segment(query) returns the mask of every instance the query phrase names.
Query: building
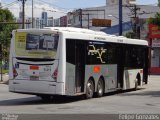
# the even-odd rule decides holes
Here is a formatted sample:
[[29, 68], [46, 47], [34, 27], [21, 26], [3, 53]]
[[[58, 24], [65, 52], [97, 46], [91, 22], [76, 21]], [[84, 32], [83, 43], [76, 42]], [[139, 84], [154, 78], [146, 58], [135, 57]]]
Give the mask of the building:
[[25, 20], [25, 24], [26, 22], [25, 27], [27, 29], [32, 28], [32, 18], [28, 18], [26, 19]]
[[[104, 6], [87, 8], [85, 9], [78, 9], [68, 13], [67, 16], [67, 20], [68, 26], [78, 27], [87, 28], [94, 30], [100, 30], [110, 34], [114, 34], [118, 35], [119, 31], [119, 5], [118, 0], [106, 0], [106, 5]], [[155, 13], [160, 11], [159, 7], [155, 6], [147, 5], [137, 5], [140, 9], [141, 10], [137, 11], [137, 15], [138, 19], [153, 17], [154, 17]], [[122, 19], [123, 27], [123, 34], [124, 34], [129, 31], [133, 31], [132, 30], [135, 20], [131, 19], [134, 15], [133, 16], [129, 7], [123, 7], [123, 21]], [[92, 25], [92, 20], [96, 18], [97, 19], [106, 19], [111, 20], [111, 27], [96, 27]], [[132, 2], [136, 0], [123, 0], [123, 5], [130, 5], [131, 1]], [[140, 25], [139, 23], [135, 23], [137, 24], [137, 27], [141, 26]]]
[[[160, 74], [160, 30], [156, 27], [158, 26], [152, 26], [147, 23], [148, 18], [153, 17], [156, 15], [154, 14], [160, 11], [160, 10], [158, 6], [148, 5], [136, 5], [137, 8], [141, 8], [136, 11], [137, 13], [137, 18], [133, 19], [134, 15], [131, 11], [133, 8], [127, 6], [136, 6], [130, 3], [136, 0], [123, 0], [123, 6], [127, 7], [123, 7], [123, 17], [122, 21], [123, 35], [130, 31], [136, 30], [136, 35], [137, 33], [138, 38], [144, 39], [149, 41], [150, 46], [153, 48], [150, 53], [150, 59], [149, 63], [151, 68], [150, 69], [151, 74]], [[67, 16], [67, 20], [68, 26], [79, 27], [86, 28], [94, 30], [98, 30], [103, 31], [109, 34], [113, 34], [118, 35], [119, 33], [119, 5], [118, 0], [106, 0], [106, 6], [95, 7], [83, 9], [78, 9], [68, 13]], [[95, 19], [93, 18], [100, 19], [111, 19], [111, 27], [96, 27], [92, 25], [92, 19]]]
[[42, 17], [41, 15], [42, 22], [43, 23], [41, 23], [43, 27], [46, 27], [47, 25], [47, 18], [48, 20], [47, 12], [42, 12]]
[[47, 24], [47, 26], [52, 27], [54, 26], [54, 18], [52, 17], [48, 17]]
[[[106, 6], [111, 5], [115, 5], [119, 4], [119, 0], [106, 0]], [[135, 1], [137, 0], [122, 0], [122, 4], [126, 4], [124, 5], [128, 4], [132, 4], [130, 3]]]
[[149, 56], [150, 60], [149, 62], [150, 64], [150, 73], [153, 74], [160, 74], [160, 31], [158, 26], [156, 25], [150, 24], [148, 25], [149, 29], [148, 36], [149, 44], [152, 48], [150, 52], [150, 58]]
[[[47, 16], [46, 12], [42, 12], [42, 14], [41, 18], [35, 17], [33, 19], [33, 28], [38, 28], [49, 27], [53, 27], [54, 25], [54, 18], [52, 17], [47, 17]], [[26, 22], [25, 27], [27, 29], [32, 28], [32, 18], [31, 17], [27, 17], [26, 19], [25, 17], [25, 24]], [[22, 12], [19, 12], [19, 18], [15, 20], [17, 21], [15, 22], [22, 23], [22, 16], [23, 16]], [[19, 24], [19, 28], [22, 28], [22, 24]]]
[[92, 26], [92, 19], [95, 18], [104, 19], [106, 18], [105, 13], [105, 7], [95, 7], [93, 8], [79, 9], [72, 12], [69, 12], [67, 15], [67, 22], [69, 26], [77, 27], [82, 28], [86, 28], [94, 30], [101, 30], [99, 29], [101, 28]]
[[67, 16], [64, 16], [60, 17], [60, 26], [63, 27], [67, 27]]
[[59, 27], [60, 25], [60, 18], [56, 18], [58, 19], [54, 19], [54, 27]]

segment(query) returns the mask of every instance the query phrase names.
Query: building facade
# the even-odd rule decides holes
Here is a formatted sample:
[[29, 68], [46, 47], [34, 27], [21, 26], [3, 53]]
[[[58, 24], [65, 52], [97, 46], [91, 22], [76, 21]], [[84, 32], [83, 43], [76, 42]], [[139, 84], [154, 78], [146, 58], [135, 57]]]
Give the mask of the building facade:
[[47, 25], [47, 21], [48, 17], [47, 12], [42, 12], [42, 17], [41, 15], [42, 22], [43, 23], [41, 23], [43, 27], [46, 27]]
[[63, 16], [61, 17], [60, 18], [60, 27], [67, 27], [67, 16]]
[[54, 19], [54, 26], [56, 27], [60, 27], [60, 18], [56, 18], [58, 19]]
[[[32, 25], [32, 18], [30, 17], [25, 18], [25, 24], [26, 22], [25, 26], [25, 29], [34, 28], [38, 28], [49, 27], [53, 27], [54, 25], [54, 18], [52, 17], [47, 17], [47, 13], [46, 12], [42, 12], [42, 14], [41, 18], [35, 17], [33, 19], [33, 28]], [[19, 18], [15, 20], [17, 21], [15, 22], [22, 23], [22, 15], [23, 17], [22, 12], [19, 13]], [[22, 24], [19, 24], [19, 28], [22, 28]]]
[[150, 64], [150, 70], [151, 74], [160, 74], [160, 30], [158, 26], [156, 25], [150, 24], [148, 25], [149, 29], [148, 36], [149, 44], [152, 48], [150, 52], [150, 58], [149, 56], [150, 60], [149, 62]]
[[[95, 7], [83, 9], [78, 9], [68, 13], [67, 16], [67, 22], [68, 26], [84, 28], [103, 31], [110, 34], [114, 34], [118, 35], [119, 29], [119, 5], [118, 0], [106, 0], [106, 6]], [[135, 16], [131, 13], [131, 8], [127, 7], [123, 7], [123, 11], [122, 9], [123, 15], [122, 23], [123, 25], [123, 34], [125, 34], [127, 32], [132, 31], [134, 26], [134, 22], [136, 21], [130, 18]], [[160, 11], [159, 7], [155, 6], [147, 5], [136, 5], [138, 6], [136, 7], [141, 9], [137, 11], [137, 19], [144, 19], [152, 17], [154, 17], [155, 13]], [[95, 19], [106, 19], [111, 20], [111, 27], [96, 27], [92, 25], [92, 20]], [[136, 1], [134, 0], [123, 0], [123, 6], [128, 5], [132, 5], [129, 3]], [[140, 28], [141, 23], [136, 23], [137, 27], [136, 29]]]

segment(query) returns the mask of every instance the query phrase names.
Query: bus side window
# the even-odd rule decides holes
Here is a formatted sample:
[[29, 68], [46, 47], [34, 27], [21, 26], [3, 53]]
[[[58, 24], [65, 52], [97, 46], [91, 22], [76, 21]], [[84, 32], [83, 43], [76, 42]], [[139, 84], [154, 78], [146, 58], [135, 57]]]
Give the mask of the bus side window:
[[117, 63], [117, 59], [116, 54], [117, 51], [116, 50], [117, 45], [115, 44], [108, 44], [107, 47], [107, 64], [113, 64]]
[[125, 53], [126, 51], [125, 58], [125, 67], [128, 68], [142, 68], [143, 66], [143, 58], [144, 56], [143, 49], [138, 47], [139, 46], [129, 46], [127, 47]]
[[66, 42], [66, 61], [70, 63], [75, 65], [75, 51], [76, 53], [75, 48], [75, 40], [67, 39]]

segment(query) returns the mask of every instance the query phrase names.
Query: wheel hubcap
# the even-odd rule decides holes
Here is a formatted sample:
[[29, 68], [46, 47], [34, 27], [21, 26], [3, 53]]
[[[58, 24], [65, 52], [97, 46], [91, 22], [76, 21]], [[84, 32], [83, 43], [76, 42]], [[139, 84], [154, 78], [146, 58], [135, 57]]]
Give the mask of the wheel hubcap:
[[91, 87], [93, 87], [91, 83], [89, 82], [87, 85], [88, 89], [87, 94], [91, 96], [93, 93], [93, 88]]
[[100, 81], [98, 84], [98, 93], [101, 94], [102, 94], [103, 90], [102, 89], [102, 85]]

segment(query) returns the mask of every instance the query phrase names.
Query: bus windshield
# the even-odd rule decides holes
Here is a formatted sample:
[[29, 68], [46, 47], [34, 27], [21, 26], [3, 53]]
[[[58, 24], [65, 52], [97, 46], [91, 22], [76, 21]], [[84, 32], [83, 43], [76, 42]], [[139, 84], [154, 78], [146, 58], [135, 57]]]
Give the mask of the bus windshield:
[[37, 34], [22, 32], [16, 32], [15, 37], [15, 47], [16, 57], [31, 58], [40, 58], [55, 59], [55, 58], [57, 51], [58, 43], [59, 39], [59, 35], [57, 34]]

